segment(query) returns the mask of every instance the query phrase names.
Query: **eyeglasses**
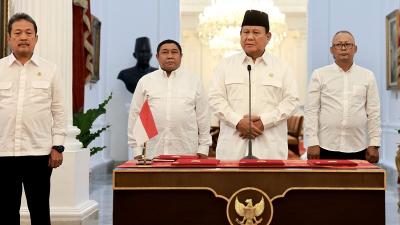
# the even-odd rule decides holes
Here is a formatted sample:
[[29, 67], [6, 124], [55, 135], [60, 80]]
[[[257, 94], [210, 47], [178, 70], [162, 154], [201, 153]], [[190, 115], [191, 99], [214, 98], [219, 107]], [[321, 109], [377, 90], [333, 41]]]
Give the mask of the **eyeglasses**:
[[352, 49], [354, 45], [353, 43], [336, 43], [338, 44], [334, 44], [331, 46], [338, 50], [342, 49], [344, 47], [346, 49]]

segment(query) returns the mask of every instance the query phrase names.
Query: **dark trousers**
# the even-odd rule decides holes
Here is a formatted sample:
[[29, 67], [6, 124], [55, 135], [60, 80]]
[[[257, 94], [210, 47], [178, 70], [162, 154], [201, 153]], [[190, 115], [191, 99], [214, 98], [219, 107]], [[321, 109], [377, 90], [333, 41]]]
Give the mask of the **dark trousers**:
[[9, 157], [0, 157], [0, 218], [1, 224], [14, 225], [20, 225], [20, 210], [22, 191], [22, 185], [23, 185], [31, 220], [31, 225], [50, 225], [50, 208], [49, 204], [50, 188], [50, 180], [52, 169], [48, 165], [49, 155], [44, 156], [31, 156]]
[[363, 150], [358, 152], [350, 153], [345, 153], [341, 152], [331, 151], [321, 148], [320, 149], [320, 159], [355, 159], [366, 160], [365, 153], [366, 155], [366, 149]]

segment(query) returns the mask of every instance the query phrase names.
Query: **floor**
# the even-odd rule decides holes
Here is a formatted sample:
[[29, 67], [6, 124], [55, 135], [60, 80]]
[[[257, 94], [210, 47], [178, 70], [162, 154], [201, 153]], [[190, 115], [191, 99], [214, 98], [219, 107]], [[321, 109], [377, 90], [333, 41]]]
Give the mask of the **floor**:
[[115, 163], [104, 164], [93, 168], [90, 174], [90, 199], [98, 202], [99, 206], [99, 225], [112, 225], [112, 210], [113, 212], [112, 203], [113, 196], [112, 187], [112, 170]]
[[398, 203], [399, 203], [400, 191], [400, 186], [397, 182], [397, 171], [396, 171], [392, 169], [387, 169], [386, 167], [387, 175], [387, 182], [386, 199], [385, 197], [386, 205], [386, 225], [400, 225], [400, 213]]
[[[117, 163], [110, 163], [106, 165], [99, 166], [93, 169], [90, 176], [90, 199], [97, 201], [99, 204], [99, 225], [112, 225], [112, 168]], [[386, 203], [386, 225], [400, 225], [400, 212], [398, 206], [399, 199], [400, 193], [400, 185], [397, 184], [397, 171], [390, 169], [385, 168], [387, 172], [387, 180]]]

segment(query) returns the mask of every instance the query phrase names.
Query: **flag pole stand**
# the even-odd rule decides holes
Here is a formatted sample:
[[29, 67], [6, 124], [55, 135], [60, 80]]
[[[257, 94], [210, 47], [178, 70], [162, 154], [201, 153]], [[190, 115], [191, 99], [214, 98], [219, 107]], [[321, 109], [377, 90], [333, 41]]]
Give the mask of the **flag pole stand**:
[[138, 161], [138, 165], [150, 165], [152, 164], [151, 159], [147, 159], [146, 156], [146, 143], [144, 143], [142, 154], [141, 160], [140, 158]]
[[143, 157], [144, 165], [148, 164], [147, 163], [146, 152], [146, 143], [144, 143], [143, 150], [143, 155], [142, 153]]

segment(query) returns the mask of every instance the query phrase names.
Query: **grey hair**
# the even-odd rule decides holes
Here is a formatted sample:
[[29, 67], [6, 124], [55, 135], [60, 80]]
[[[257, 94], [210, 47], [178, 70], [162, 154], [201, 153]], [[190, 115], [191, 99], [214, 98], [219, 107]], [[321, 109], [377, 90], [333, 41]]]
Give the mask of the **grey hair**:
[[345, 30], [341, 30], [337, 32], [336, 32], [333, 37], [332, 40], [332, 44], [334, 39], [338, 34], [344, 33], [349, 34], [353, 39], [355, 43], [355, 39], [353, 35], [350, 31]]

